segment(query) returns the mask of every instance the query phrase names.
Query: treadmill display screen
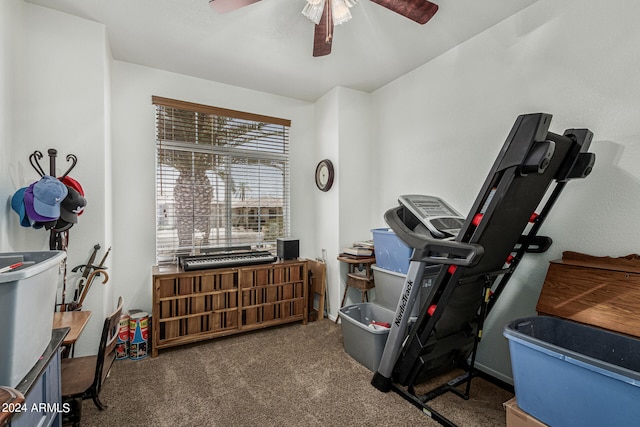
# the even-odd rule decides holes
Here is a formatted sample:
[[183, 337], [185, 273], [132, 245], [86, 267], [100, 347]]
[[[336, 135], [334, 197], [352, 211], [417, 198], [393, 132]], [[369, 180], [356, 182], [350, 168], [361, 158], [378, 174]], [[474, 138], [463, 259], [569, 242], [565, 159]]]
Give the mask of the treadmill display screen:
[[457, 236], [458, 233], [464, 222], [465, 218], [458, 212], [447, 204], [441, 198], [424, 195], [404, 195], [399, 197], [399, 202], [421, 221], [435, 238], [449, 238]]

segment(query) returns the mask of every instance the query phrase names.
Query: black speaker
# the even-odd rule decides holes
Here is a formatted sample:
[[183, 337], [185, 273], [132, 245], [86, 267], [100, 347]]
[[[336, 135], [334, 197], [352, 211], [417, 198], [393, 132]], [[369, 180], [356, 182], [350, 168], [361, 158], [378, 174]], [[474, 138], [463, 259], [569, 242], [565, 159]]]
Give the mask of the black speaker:
[[287, 238], [289, 239], [281, 238], [277, 238], [277, 257], [284, 260], [295, 259], [299, 258], [299, 239], [295, 239]]

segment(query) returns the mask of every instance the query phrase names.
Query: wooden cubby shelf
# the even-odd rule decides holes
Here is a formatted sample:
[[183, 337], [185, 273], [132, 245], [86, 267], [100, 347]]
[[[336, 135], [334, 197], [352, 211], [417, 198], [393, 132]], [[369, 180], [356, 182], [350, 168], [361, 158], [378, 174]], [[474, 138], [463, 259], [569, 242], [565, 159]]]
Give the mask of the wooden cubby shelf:
[[308, 303], [307, 262], [303, 260], [292, 260], [259, 265], [190, 271], [186, 272], [175, 266], [153, 266], [152, 357], [156, 357], [161, 349], [296, 321], [307, 323]]

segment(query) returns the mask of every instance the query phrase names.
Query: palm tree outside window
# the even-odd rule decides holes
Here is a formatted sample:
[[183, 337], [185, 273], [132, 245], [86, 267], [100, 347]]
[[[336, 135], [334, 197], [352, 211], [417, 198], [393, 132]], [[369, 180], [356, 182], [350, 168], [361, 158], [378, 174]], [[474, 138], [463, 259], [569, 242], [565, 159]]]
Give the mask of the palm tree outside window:
[[156, 109], [156, 254], [158, 263], [174, 262], [178, 256], [202, 253], [215, 248], [239, 246], [251, 246], [257, 249], [274, 251], [277, 237], [289, 237], [289, 174], [288, 133], [291, 121], [282, 119], [157, 97], [153, 97], [152, 101]]

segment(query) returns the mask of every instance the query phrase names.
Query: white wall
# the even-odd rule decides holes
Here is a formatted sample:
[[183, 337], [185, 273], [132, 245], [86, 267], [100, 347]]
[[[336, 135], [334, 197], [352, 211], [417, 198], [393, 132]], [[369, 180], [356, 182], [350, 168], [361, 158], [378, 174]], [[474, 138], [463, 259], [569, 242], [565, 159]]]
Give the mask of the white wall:
[[311, 103], [240, 88], [118, 61], [114, 61], [112, 85], [113, 195], [114, 251], [114, 270], [118, 272], [118, 281], [115, 285], [116, 294], [124, 296], [127, 308], [136, 308], [151, 312], [151, 270], [155, 262], [155, 110], [151, 102], [152, 95], [283, 118], [291, 119], [290, 138], [292, 237], [300, 239], [300, 256], [314, 258], [320, 254], [315, 251], [315, 217], [314, 202], [309, 193], [313, 186], [313, 157], [308, 154], [314, 151], [314, 107]]
[[[326, 301], [329, 317], [333, 319], [337, 316], [341, 301], [344, 294], [347, 266], [339, 263], [336, 259], [344, 247], [350, 246], [354, 242], [371, 238], [370, 227], [368, 219], [373, 189], [370, 180], [372, 173], [372, 139], [370, 102], [370, 94], [341, 87], [336, 87], [316, 102], [316, 163], [325, 158], [331, 160], [334, 165], [335, 173], [334, 186], [327, 192], [316, 191], [317, 221], [317, 244], [320, 251], [324, 250], [327, 263], [327, 296]], [[344, 305], [361, 301], [361, 292], [351, 288]]]
[[370, 179], [374, 172], [372, 161], [372, 149], [371, 144], [373, 137], [371, 126], [371, 105], [370, 94], [345, 88], [338, 88], [339, 92], [338, 112], [339, 116], [339, 150], [340, 162], [338, 172], [341, 178], [340, 185], [339, 204], [340, 250], [344, 247], [348, 246], [357, 241], [371, 238], [370, 228], [367, 219], [373, 190]]
[[[22, 0], [8, 0], [0, 2], [0, 152], [4, 159], [10, 159], [13, 151], [13, 139], [12, 107], [14, 96], [13, 86], [15, 77], [14, 57], [19, 50], [22, 42], [21, 33]], [[6, 160], [0, 170], [0, 201], [11, 210], [10, 199], [16, 188], [11, 179], [10, 169]], [[9, 247], [8, 233], [10, 228], [9, 215], [0, 215], [0, 251], [6, 251]]]
[[384, 211], [395, 204], [397, 195], [414, 192], [440, 196], [462, 212], [467, 212], [516, 117], [522, 113], [547, 112], [555, 115], [550, 129], [558, 134], [571, 127], [589, 127], [595, 134], [591, 149], [597, 156], [595, 169], [587, 179], [570, 182], [539, 234], [552, 236], [554, 244], [546, 254], [526, 256], [487, 322], [478, 360], [485, 369], [508, 381], [511, 376], [506, 339], [501, 334], [506, 321], [533, 313], [550, 258], [557, 259], [565, 249], [597, 255], [620, 256], [638, 252], [640, 225], [636, 218], [640, 207], [640, 78], [640, 56], [637, 47], [640, 42], [640, 29], [633, 19], [640, 15], [640, 3], [628, 1], [607, 2], [606, 7], [594, 0], [560, 2], [541, 0], [525, 10], [373, 93], [374, 122], [378, 123], [377, 185], [380, 199], [373, 209], [380, 218]]
[[[70, 175], [79, 181], [84, 189], [88, 204], [78, 223], [69, 230], [67, 289], [71, 288], [79, 276], [70, 271], [74, 266], [85, 263], [92, 247], [97, 243], [108, 247], [111, 239], [107, 226], [109, 213], [107, 209], [111, 183], [107, 180], [108, 152], [108, 82], [108, 67], [109, 57], [104, 26], [96, 23], [18, 1], [11, 1], [12, 9], [8, 12], [18, 44], [9, 50], [11, 63], [7, 97], [10, 107], [4, 107], [4, 120], [8, 120], [11, 141], [0, 148], [7, 177], [2, 180], [2, 197], [7, 201], [14, 191], [40, 179], [29, 163], [29, 155], [39, 149], [45, 156], [40, 162], [46, 174], [50, 172], [47, 150], [54, 147], [58, 152], [55, 174], [60, 177], [71, 164], [65, 160], [66, 154], [76, 154], [78, 163]], [[7, 226], [7, 233], [3, 234], [2, 249], [6, 251], [49, 250], [49, 231], [19, 227], [18, 217], [7, 202], [2, 219], [3, 227]], [[85, 308], [95, 313], [76, 348], [76, 354], [95, 353], [104, 313], [113, 308], [110, 287], [95, 284], [85, 302]], [[66, 301], [72, 301], [68, 293]]]
[[332, 188], [325, 193], [315, 189], [316, 222], [314, 226], [316, 230], [316, 249], [326, 262], [327, 272], [327, 285], [325, 299], [325, 304], [328, 309], [329, 317], [333, 319], [337, 316], [343, 289], [340, 267], [336, 259], [340, 251], [339, 226], [339, 200], [342, 178], [339, 172], [341, 168], [339, 130], [339, 102], [340, 88], [335, 88], [315, 102], [315, 154], [314, 163], [316, 164], [323, 159], [329, 159], [334, 165], [335, 176]]

